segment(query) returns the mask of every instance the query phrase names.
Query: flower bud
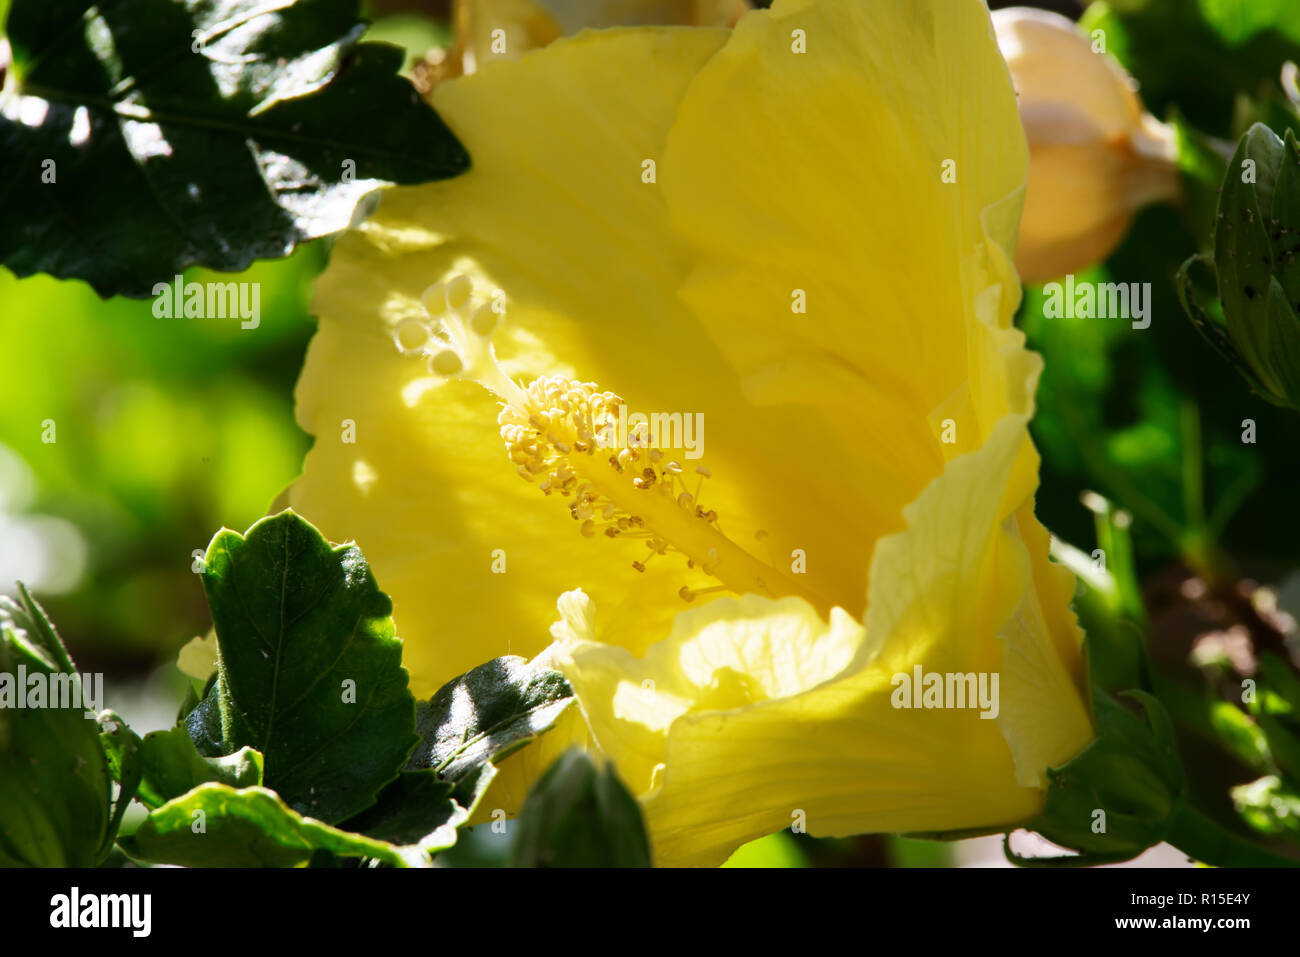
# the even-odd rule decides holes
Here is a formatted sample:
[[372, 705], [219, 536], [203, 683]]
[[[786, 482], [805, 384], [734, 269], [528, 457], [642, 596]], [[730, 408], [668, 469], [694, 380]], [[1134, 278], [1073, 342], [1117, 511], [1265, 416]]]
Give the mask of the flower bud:
[[1288, 130], [1284, 141], [1263, 124], [1254, 124], [1241, 139], [1227, 170], [1220, 194], [1215, 224], [1213, 263], [1222, 315], [1198, 305], [1191, 269], [1211, 257], [1193, 256], [1181, 268], [1176, 286], [1184, 307], [1203, 336], [1230, 361], [1258, 395], [1274, 404], [1300, 410], [1300, 256], [1300, 151], [1294, 132]]
[[1043, 812], [1029, 826], [1050, 840], [1086, 856], [1077, 863], [1127, 860], [1165, 839], [1184, 801], [1185, 781], [1168, 715], [1158, 700], [1142, 691], [1129, 690], [1117, 698], [1100, 691], [1093, 695], [1098, 738], [1065, 766], [1049, 771], [1050, 784]]
[[1136, 210], [1147, 203], [1176, 196], [1178, 186], [1173, 131], [1145, 111], [1133, 88], [1134, 82], [1119, 65], [1065, 17], [1037, 10], [1013, 8], [992, 13], [998, 44], [1009, 67], [1030, 152], [1030, 171], [1016, 257], [1017, 268], [1025, 282], [1041, 282], [1100, 263], [1118, 244], [1130, 226]]

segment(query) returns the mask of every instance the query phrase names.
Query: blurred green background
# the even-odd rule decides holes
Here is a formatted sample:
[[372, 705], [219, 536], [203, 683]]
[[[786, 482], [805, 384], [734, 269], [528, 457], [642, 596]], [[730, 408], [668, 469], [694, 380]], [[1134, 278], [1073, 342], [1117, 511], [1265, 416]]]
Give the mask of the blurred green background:
[[[0, 271], [0, 303], [7, 360], [0, 402], [0, 570], [5, 581], [22, 578], [44, 602], [84, 668], [120, 674], [146, 671], [173, 654], [189, 638], [208, 629], [207, 606], [191, 557], [223, 525], [242, 530], [257, 519], [297, 473], [310, 440], [293, 423], [291, 393], [314, 324], [306, 311], [313, 278], [323, 264], [323, 248], [304, 248], [287, 260], [258, 263], [239, 278], [261, 284], [262, 320], [256, 329], [241, 330], [239, 319], [156, 319], [151, 301], [101, 300], [84, 284], [39, 276], [20, 281]], [[192, 269], [185, 278], [201, 282], [219, 277]]]
[[[317, 243], [233, 277], [189, 271], [186, 280], [232, 279], [261, 283], [259, 328], [242, 330], [237, 319], [155, 319], [149, 301], [101, 300], [83, 283], [37, 277], [20, 281], [0, 269], [0, 332], [5, 362], [0, 381], [0, 590], [22, 578], [45, 604], [83, 670], [106, 672], [108, 684], [172, 702], [184, 681], [171, 665], [180, 646], [210, 626], [193, 556], [223, 526], [242, 530], [260, 517], [297, 474], [310, 440], [293, 422], [292, 392], [313, 327], [309, 306], [313, 281], [327, 259], [327, 243]], [[1018, 321], [1046, 360], [1033, 432], [1044, 459], [1038, 513], [1054, 534], [1087, 552], [1097, 546], [1094, 514], [1080, 502], [1086, 490], [1100, 493], [1131, 516], [1133, 568], [1149, 624], [1153, 659], [1193, 702], [1181, 722], [1193, 729], [1185, 745], [1198, 761], [1198, 786], [1231, 818], [1225, 787], [1255, 777], [1244, 764], [1219, 757], [1195, 711], [1210, 695], [1217, 673], [1189, 660], [1198, 639], [1242, 625], [1255, 640], [1271, 627], [1295, 661], [1294, 629], [1267, 606], [1299, 608], [1300, 418], [1257, 399], [1196, 333], [1178, 306], [1172, 279], [1181, 262], [1204, 247], [1216, 184], [1188, 175], [1186, 204], [1146, 209], [1119, 250], [1085, 279], [1153, 283], [1152, 327], [1134, 331], [1125, 321], [1044, 319], [1040, 289], [1028, 288]], [[1148, 110], [1165, 119], [1176, 109], [1197, 132], [1228, 140], [1254, 119], [1300, 125], [1278, 90], [1278, 69], [1286, 59], [1300, 60], [1300, 4], [1287, 0], [1116, 0], [1091, 5], [1084, 22], [1107, 31], [1108, 48], [1135, 74]], [[928, 865], [949, 862], [952, 849], [934, 842], [870, 838], [824, 842], [782, 833], [741, 850], [735, 863], [763, 866]], [[447, 37], [446, 5], [401, 3], [372, 8], [373, 37], [407, 45], [411, 60]], [[169, 723], [174, 706], [152, 725], [110, 694], [110, 701], [140, 732]], [[465, 863], [493, 853], [489, 839], [457, 846]], [[1255, 420], [1257, 443], [1242, 443], [1242, 419]], [[1041, 4], [1078, 16], [1079, 6], [1064, 0]]]

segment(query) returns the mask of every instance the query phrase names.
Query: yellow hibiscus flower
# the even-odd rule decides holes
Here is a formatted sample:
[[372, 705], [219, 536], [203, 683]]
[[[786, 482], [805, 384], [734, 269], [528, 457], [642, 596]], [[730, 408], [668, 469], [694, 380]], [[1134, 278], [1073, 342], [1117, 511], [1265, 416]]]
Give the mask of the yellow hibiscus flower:
[[[297, 391], [299, 423], [317, 438], [290, 502], [334, 540], [356, 539], [392, 599], [415, 692], [422, 694], [497, 654], [538, 655], [567, 673], [581, 704], [570, 721], [507, 761], [490, 804], [512, 810], [535, 771], [572, 739], [604, 752], [643, 801], [658, 864], [717, 864], [742, 842], [799, 823], [814, 835], [1004, 827], [1032, 817], [1043, 804], [1047, 770], [1073, 758], [1093, 738], [1068, 572], [1048, 562], [1048, 537], [1032, 513], [1038, 461], [1027, 432], [1040, 362], [1010, 323], [1020, 294], [1011, 259], [1026, 174], [1026, 147], [1009, 78], [979, 0], [791, 0], [745, 16], [735, 28], [637, 28], [587, 32], [436, 88], [434, 104], [473, 155], [473, 169], [456, 180], [387, 192], [376, 215], [337, 243], [317, 291], [319, 323]], [[695, 436], [646, 446], [619, 426], [628, 409], [696, 423]]]

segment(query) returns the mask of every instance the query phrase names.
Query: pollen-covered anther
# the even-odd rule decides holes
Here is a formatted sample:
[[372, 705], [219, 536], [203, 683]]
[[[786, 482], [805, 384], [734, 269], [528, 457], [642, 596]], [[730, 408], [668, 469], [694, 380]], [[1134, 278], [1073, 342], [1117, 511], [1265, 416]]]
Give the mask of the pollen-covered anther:
[[686, 470], [661, 449], [652, 447], [644, 426], [620, 434], [622, 398], [591, 383], [545, 374], [520, 387], [517, 401], [505, 401], [497, 419], [509, 459], [526, 479], [533, 480], [545, 495], [557, 493], [567, 498], [566, 506], [584, 538], [635, 539], [645, 542], [647, 553], [630, 563], [641, 574], [655, 556], [676, 552], [685, 556], [686, 564], [723, 584], [702, 588], [689, 587], [680, 593], [687, 600], [719, 591], [776, 595], [800, 593], [799, 587], [780, 572], [740, 548], [720, 531], [718, 511], [701, 505], [702, 484], [711, 474], [707, 468], [697, 467], [694, 488], [687, 488]]
[[593, 384], [558, 375], [542, 375], [522, 386], [509, 377], [498, 364], [491, 339], [500, 317], [489, 304], [473, 308], [473, 287], [466, 277], [456, 276], [428, 288], [421, 299], [428, 320], [405, 321], [393, 332], [397, 348], [405, 354], [416, 352], [427, 356], [430, 373], [443, 378], [476, 382], [502, 401], [496, 422], [510, 463], [521, 479], [535, 485], [545, 496], [560, 495], [584, 538], [636, 539], [645, 543], [649, 553], [631, 564], [642, 573], [651, 559], [672, 552], [682, 553], [687, 564], [722, 583], [708, 588], [684, 588], [680, 594], [687, 600], [718, 591], [780, 595], [804, 593], [799, 584], [738, 546], [719, 529], [717, 511], [701, 506], [702, 484], [712, 474], [702, 466], [695, 469], [698, 479], [693, 490], [686, 487], [683, 467], [653, 445], [645, 422], [628, 427], [622, 398]]

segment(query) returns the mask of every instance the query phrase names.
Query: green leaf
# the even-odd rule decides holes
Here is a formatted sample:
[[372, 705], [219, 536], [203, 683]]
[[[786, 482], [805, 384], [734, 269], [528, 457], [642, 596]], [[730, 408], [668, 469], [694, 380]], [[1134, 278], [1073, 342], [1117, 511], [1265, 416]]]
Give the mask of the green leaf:
[[1300, 307], [1293, 308], [1287, 300], [1281, 282], [1275, 276], [1269, 283], [1265, 315], [1266, 330], [1264, 335], [1269, 347], [1267, 363], [1277, 385], [1279, 394], [1284, 397], [1288, 406], [1300, 410]]
[[215, 675], [204, 696], [185, 716], [182, 723], [199, 753], [206, 756], [220, 756], [227, 752], [231, 746], [226, 743], [222, 726], [221, 707], [224, 693]]
[[128, 803], [133, 797], [146, 807], [154, 809], [204, 783], [215, 781], [235, 787], [257, 786], [262, 783], [262, 755], [248, 747], [226, 757], [206, 758], [199, 754], [185, 729], [181, 728], [147, 734], [143, 740], [114, 712], [107, 711], [100, 715], [100, 737], [112, 777], [122, 785], [114, 815], [113, 832]]
[[475, 768], [456, 782], [453, 798], [467, 811], [471, 818], [477, 811], [483, 798], [487, 793], [492, 782], [498, 773], [498, 769], [495, 764], [489, 762]]
[[574, 700], [571, 688], [561, 674], [531, 665], [520, 657], [503, 657], [486, 663], [447, 683], [426, 703], [419, 704], [417, 723], [421, 740], [402, 775], [382, 792], [375, 806], [348, 821], [342, 826], [385, 840], [419, 846], [432, 853], [451, 847], [456, 842], [456, 830], [473, 816], [498, 771], [494, 763], [525, 746], [552, 726], [555, 720]]
[[411, 769], [431, 768], [447, 781], [460, 782], [486, 763], [501, 760], [549, 729], [574, 699], [570, 686], [561, 673], [534, 666], [517, 656], [504, 656], [483, 664], [447, 683], [425, 704], [419, 707], [417, 724], [421, 740], [408, 765]]
[[417, 183], [456, 175], [468, 168], [468, 155], [399, 71], [404, 55], [398, 47], [358, 43], [364, 28], [357, 18], [357, 0], [129, 0], [97, 5], [85, 0], [14, 0], [6, 25], [13, 52], [12, 83], [0, 104], [0, 260], [20, 277], [39, 272], [85, 280], [101, 294], [143, 297], [193, 263], [233, 272], [260, 258], [285, 256], [301, 242], [347, 228], [360, 198], [380, 185]]
[[[110, 836], [116, 834], [124, 815], [132, 799], [137, 798], [143, 775], [139, 738], [114, 711], [106, 710], [99, 715], [99, 739], [112, 777], [120, 786], [108, 832]], [[101, 858], [110, 848], [101, 846]], [[111, 838], [106, 838], [105, 844], [111, 844]]]
[[401, 661], [401, 642], [394, 637], [390, 599], [379, 590], [359, 549], [353, 545], [331, 547], [314, 527], [289, 510], [257, 522], [244, 537], [228, 529], [217, 534], [207, 552], [203, 576], [217, 635], [219, 657], [217, 681], [186, 723], [200, 750], [211, 749], [215, 737], [220, 745], [212, 754], [227, 755], [241, 747], [252, 747], [265, 756], [265, 782], [298, 811], [331, 824], [349, 818], [373, 804], [379, 791], [397, 776], [417, 740], [414, 728], [415, 705]]
[[457, 829], [469, 819], [470, 811], [453, 799], [454, 783], [440, 779], [431, 768], [416, 771], [405, 771], [381, 792], [377, 804], [345, 823], [345, 829], [394, 844], [416, 845], [433, 854], [456, 843]]
[[205, 757], [199, 754], [185, 728], [148, 733], [139, 744], [142, 779], [137, 798], [149, 808], [156, 808], [206, 782], [215, 781], [238, 788], [261, 785], [263, 781], [263, 756], [252, 748], [244, 747], [232, 754], [220, 757]]
[[648, 838], [637, 801], [618, 778], [610, 763], [598, 770], [587, 755], [571, 749], [554, 762], [531, 789], [520, 816], [509, 865], [515, 867], [651, 867], [651, 856]]
[[1200, 336], [1226, 360], [1247, 383], [1257, 395], [1268, 399], [1268, 390], [1248, 361], [1237, 349], [1232, 340], [1222, 313], [1222, 308], [1210, 303], [1202, 304], [1204, 297], [1200, 273], [1207, 271], [1198, 267], [1212, 267], [1212, 257], [1198, 254], [1186, 260], [1180, 268], [1175, 280], [1180, 304]]
[[[1177, 753], [1172, 724], [1161, 702], [1146, 692], [1132, 689], [1115, 696], [1094, 687], [1093, 702], [1097, 738], [1064, 766], [1048, 769], [1049, 786], [1042, 811], [1028, 826], [1058, 845], [1078, 851], [1084, 858], [1046, 859], [1045, 863], [1077, 864], [1128, 859], [1164, 839], [1184, 801], [1186, 782]], [[1098, 812], [1104, 812], [1105, 829], [1097, 830]], [[1141, 715], [1133, 713], [1133, 705], [1140, 707]]]
[[40, 605], [20, 586], [18, 600], [0, 596], [0, 866], [83, 867], [96, 865], [111, 844], [115, 823], [110, 816], [111, 785], [107, 760], [101, 747], [96, 720], [86, 717], [85, 688], [61, 641]]
[[52, 663], [60, 672], [73, 675], [79, 674], [61, 638], [41, 606], [22, 583], [17, 582], [19, 596], [17, 604], [8, 598], [9, 611], [0, 609], [0, 616], [8, 617], [16, 626], [26, 630], [34, 643], [48, 655]]
[[396, 867], [426, 866], [429, 857], [418, 848], [397, 846], [337, 829], [292, 810], [275, 792], [259, 787], [237, 789], [211, 781], [153, 811], [133, 834], [118, 842], [129, 855], [146, 861], [194, 867], [284, 867], [305, 865], [319, 850], [343, 857], [371, 858]]

